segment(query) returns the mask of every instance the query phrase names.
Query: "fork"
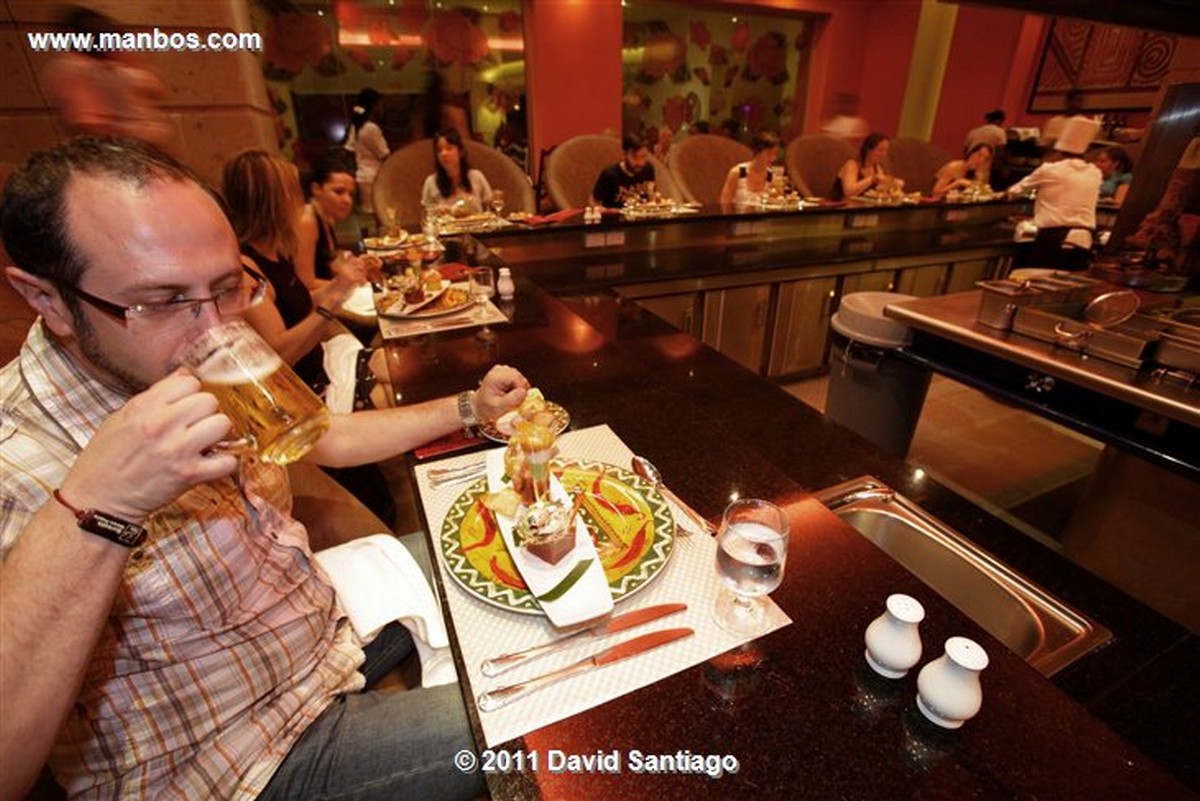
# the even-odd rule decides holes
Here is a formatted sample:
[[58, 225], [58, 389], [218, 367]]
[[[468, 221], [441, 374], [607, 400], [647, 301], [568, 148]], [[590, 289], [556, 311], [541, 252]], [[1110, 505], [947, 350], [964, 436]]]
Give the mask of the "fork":
[[486, 472], [486, 462], [477, 462], [453, 468], [435, 468], [428, 471], [427, 475], [430, 484], [433, 488], [474, 479]]

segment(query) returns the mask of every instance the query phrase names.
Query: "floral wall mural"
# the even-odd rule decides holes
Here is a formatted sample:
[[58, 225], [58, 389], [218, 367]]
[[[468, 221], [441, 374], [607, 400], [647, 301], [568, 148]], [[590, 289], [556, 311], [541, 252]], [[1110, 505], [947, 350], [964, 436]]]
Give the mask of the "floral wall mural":
[[746, 141], [758, 130], [773, 130], [787, 138], [802, 130], [803, 120], [794, 118], [798, 82], [806, 77], [810, 21], [794, 17], [732, 16], [727, 13], [692, 10], [676, 5], [630, 3], [625, 12], [623, 116], [625, 131], [644, 135], [654, 146], [665, 133], [665, 139], [692, 131], [724, 133]]
[[339, 142], [344, 133], [352, 98], [362, 87], [373, 87], [386, 96], [381, 126], [393, 148], [425, 135], [424, 118], [433, 102], [435, 81], [441, 102], [467, 111], [471, 135], [491, 145], [501, 137], [514, 155], [520, 156], [520, 143], [526, 139], [523, 108], [524, 84], [524, 47], [520, 0], [465, 0], [433, 7], [422, 0], [399, 0], [387, 5], [355, 0], [316, 3], [287, 0], [253, 0], [251, 9], [256, 28], [264, 34], [263, 69], [271, 102], [277, 113], [281, 148], [300, 161]]

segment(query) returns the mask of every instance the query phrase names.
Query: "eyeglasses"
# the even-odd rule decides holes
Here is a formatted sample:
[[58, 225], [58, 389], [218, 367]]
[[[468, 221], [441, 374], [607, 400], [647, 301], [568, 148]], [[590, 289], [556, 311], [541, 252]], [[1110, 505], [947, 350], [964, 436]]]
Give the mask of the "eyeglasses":
[[72, 284], [58, 282], [61, 287], [98, 310], [126, 324], [141, 322], [155, 324], [180, 323], [198, 318], [205, 303], [213, 303], [220, 316], [234, 316], [258, 304], [266, 296], [267, 280], [256, 271], [243, 267], [244, 272], [251, 280], [216, 292], [211, 297], [197, 298], [181, 298], [159, 303], [141, 303], [124, 306], [91, 294]]

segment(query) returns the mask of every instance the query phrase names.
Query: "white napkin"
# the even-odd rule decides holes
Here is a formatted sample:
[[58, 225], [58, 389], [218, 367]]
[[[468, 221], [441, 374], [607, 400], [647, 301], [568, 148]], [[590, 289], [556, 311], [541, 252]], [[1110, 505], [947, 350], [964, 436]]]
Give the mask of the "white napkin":
[[370, 283], [363, 283], [356, 287], [341, 304], [342, 309], [361, 316], [374, 316], [376, 312], [372, 287]]
[[1016, 225], [1014, 233], [1014, 241], [1019, 242], [1032, 241], [1037, 236], [1037, 226], [1029, 219], [1019, 221]]
[[325, 394], [325, 403], [333, 413], [348, 413], [353, 411], [357, 378], [356, 372], [358, 353], [363, 347], [362, 343], [351, 334], [341, 333], [322, 343], [324, 347], [323, 365], [330, 381]]
[[422, 666], [422, 686], [429, 687], [452, 683], [457, 680], [446, 631], [437, 602], [422, 571], [406, 548], [391, 534], [378, 534], [357, 539], [315, 553], [314, 558], [330, 579], [340, 602], [357, 634], [368, 642], [382, 628], [393, 621], [399, 621], [411, 632]]

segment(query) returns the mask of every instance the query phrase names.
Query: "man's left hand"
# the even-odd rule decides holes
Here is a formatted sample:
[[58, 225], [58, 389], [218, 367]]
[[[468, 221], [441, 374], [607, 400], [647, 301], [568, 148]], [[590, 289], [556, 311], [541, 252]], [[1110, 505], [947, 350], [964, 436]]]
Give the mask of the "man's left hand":
[[496, 365], [485, 375], [474, 398], [476, 416], [479, 420], [490, 421], [494, 420], [510, 410], [515, 408], [523, 401], [530, 386], [529, 382], [517, 369], [504, 365]]

